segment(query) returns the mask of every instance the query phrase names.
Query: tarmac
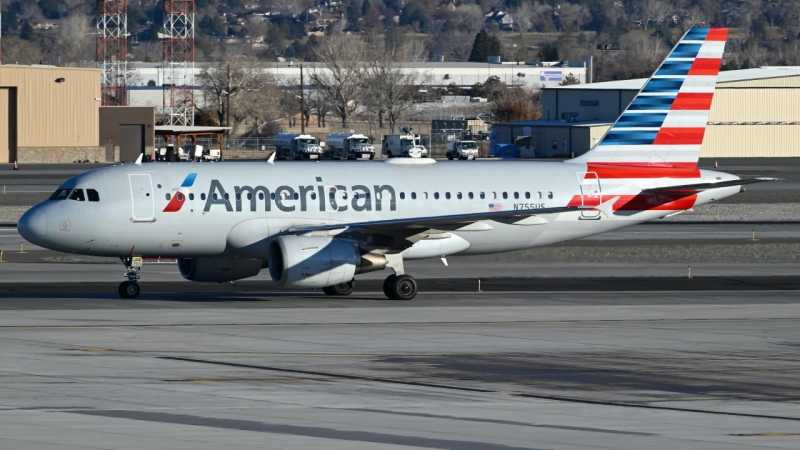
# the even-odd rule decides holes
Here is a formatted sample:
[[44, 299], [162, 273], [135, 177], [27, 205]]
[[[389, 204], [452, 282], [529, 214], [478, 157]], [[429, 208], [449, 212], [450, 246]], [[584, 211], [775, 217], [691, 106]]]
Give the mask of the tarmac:
[[[24, 243], [24, 253], [18, 253], [21, 238], [13, 227], [0, 229], [0, 248], [5, 250], [0, 280], [0, 448], [29, 449], [169, 448], [492, 449], [675, 449], [800, 448], [800, 257], [800, 215], [776, 222], [758, 207], [799, 204], [793, 165], [746, 161], [735, 163], [754, 174], [786, 178], [733, 205], [746, 219], [657, 222], [545, 249], [493, 256], [407, 262], [406, 269], [419, 279], [420, 294], [411, 301], [388, 301], [380, 290], [385, 271], [358, 276], [354, 295], [330, 298], [318, 291], [280, 290], [264, 274], [232, 284], [193, 283], [182, 279], [174, 262], [146, 264], [142, 272], [142, 295], [127, 301], [115, 294], [124, 268], [111, 259], [81, 260]], [[22, 192], [0, 199], [1, 210], [12, 196], [21, 207], [36, 192]]]

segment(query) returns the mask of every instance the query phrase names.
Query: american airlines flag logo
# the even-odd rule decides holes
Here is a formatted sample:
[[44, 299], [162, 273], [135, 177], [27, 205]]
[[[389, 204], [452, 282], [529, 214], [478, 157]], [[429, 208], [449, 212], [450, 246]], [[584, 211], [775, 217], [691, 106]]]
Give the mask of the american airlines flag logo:
[[489, 211], [502, 211], [502, 205], [498, 203], [491, 203], [493, 204], [489, 204]]
[[171, 199], [162, 212], [175, 212], [179, 211], [182, 207], [186, 199], [186, 194], [179, 189], [183, 188], [187, 188], [192, 187], [197, 177], [197, 173], [189, 173], [185, 179], [180, 188], [175, 188], [172, 190], [174, 194], [172, 195]]

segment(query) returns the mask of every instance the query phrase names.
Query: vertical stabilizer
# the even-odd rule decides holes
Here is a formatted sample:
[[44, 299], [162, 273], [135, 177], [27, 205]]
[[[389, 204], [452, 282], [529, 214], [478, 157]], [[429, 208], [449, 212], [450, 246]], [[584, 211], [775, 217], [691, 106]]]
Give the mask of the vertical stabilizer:
[[728, 28], [696, 28], [688, 31], [599, 143], [587, 153], [571, 161], [578, 163], [604, 164], [624, 166], [655, 167], [695, 168], [698, 161], [728, 32]]

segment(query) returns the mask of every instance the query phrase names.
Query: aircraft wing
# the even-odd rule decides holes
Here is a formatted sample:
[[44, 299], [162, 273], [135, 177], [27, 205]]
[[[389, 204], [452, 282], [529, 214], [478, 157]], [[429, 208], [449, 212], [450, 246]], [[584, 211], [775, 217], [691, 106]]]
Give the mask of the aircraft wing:
[[645, 193], [662, 194], [682, 194], [680, 193], [690, 194], [711, 189], [726, 187], [737, 186], [762, 182], [780, 180], [777, 178], [753, 178], [749, 179], [741, 179], [715, 182], [701, 183], [673, 186], [652, 188], [644, 190]]
[[473, 223], [483, 220], [500, 220], [505, 221], [516, 218], [522, 219], [537, 215], [562, 213], [598, 208], [596, 207], [570, 206], [506, 211], [490, 211], [479, 213], [420, 217], [348, 223], [316, 225], [293, 227], [283, 231], [287, 234], [297, 234], [306, 232], [338, 230], [348, 231], [353, 230], [363, 230], [370, 233], [415, 234], [439, 227]]

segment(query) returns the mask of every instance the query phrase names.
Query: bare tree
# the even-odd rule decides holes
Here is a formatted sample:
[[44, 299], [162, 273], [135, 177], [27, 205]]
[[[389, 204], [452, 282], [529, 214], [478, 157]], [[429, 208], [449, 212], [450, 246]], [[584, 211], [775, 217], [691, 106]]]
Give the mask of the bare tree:
[[485, 17], [481, 7], [475, 4], [459, 5], [454, 14], [457, 27], [462, 31], [473, 34], [473, 35], [482, 29], [484, 25]]
[[42, 63], [43, 55], [41, 50], [38, 45], [30, 41], [21, 39], [13, 35], [9, 35], [2, 38], [3, 61], [7, 64], [22, 64], [26, 65]]
[[332, 111], [341, 119], [342, 123], [346, 125], [348, 118], [358, 110], [363, 103], [366, 92], [364, 84], [367, 67], [361, 62], [366, 52], [366, 47], [362, 39], [355, 36], [336, 33], [330, 36], [315, 48], [315, 53], [319, 61], [325, 65], [327, 70], [314, 70], [311, 75], [310, 80], [326, 99]]
[[669, 2], [665, 0], [646, 0], [642, 5], [642, 9], [645, 16], [644, 19], [645, 32], [649, 21], [652, 21], [657, 24], [663, 22], [669, 18], [669, 16], [673, 13], [674, 9], [673, 5]]
[[[231, 134], [235, 134], [244, 122], [250, 121], [254, 124], [250, 131], [257, 131], [268, 122], [277, 118], [277, 102], [279, 96], [272, 75], [261, 68], [255, 59], [242, 56], [235, 56], [215, 62], [204, 69], [198, 77], [203, 86], [207, 110], [197, 108], [202, 112], [212, 112], [218, 122], [232, 127]], [[232, 123], [226, 122], [230, 116]]]
[[530, 30], [534, 23], [534, 16], [536, 12], [531, 2], [523, 2], [514, 11], [513, 16], [514, 20], [514, 24], [518, 32], [519, 32], [521, 45], [524, 43], [524, 33]]
[[66, 65], [78, 63], [82, 61], [87, 61], [94, 60], [96, 47], [94, 31], [91, 25], [91, 21], [88, 15], [75, 13], [61, 20], [55, 34], [55, 39], [52, 47], [49, 53], [51, 57], [59, 59], [61, 64]]
[[466, 61], [469, 57], [472, 47], [474, 39], [474, 34], [470, 34], [461, 32], [453, 32], [451, 33], [445, 33], [438, 35], [435, 39], [430, 42], [430, 49], [432, 53], [439, 55], [448, 55], [457, 60]]
[[396, 124], [402, 115], [414, 104], [414, 100], [420, 85], [425, 84], [426, 77], [413, 70], [401, 66], [398, 61], [415, 62], [424, 60], [425, 50], [411, 44], [399, 48], [395, 45], [385, 46], [379, 43], [375, 43], [369, 46], [368, 59], [367, 85], [370, 90], [370, 97], [376, 100], [379, 118], [382, 124], [384, 113], [389, 123], [392, 133], [394, 133]]
[[505, 91], [491, 104], [491, 112], [496, 122], [507, 122], [531, 120], [537, 120], [541, 118], [541, 91], [527, 91], [520, 88], [513, 88]]
[[573, 30], [578, 28], [588, 22], [591, 16], [587, 7], [581, 4], [577, 4], [563, 3], [559, 11], [560, 16], [559, 20], [562, 30], [570, 32]]

